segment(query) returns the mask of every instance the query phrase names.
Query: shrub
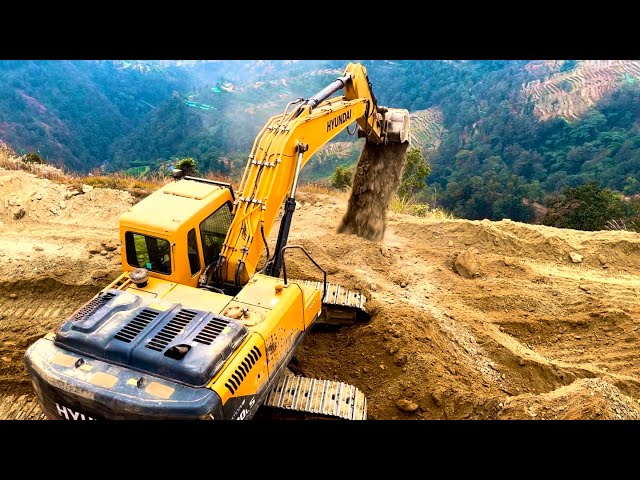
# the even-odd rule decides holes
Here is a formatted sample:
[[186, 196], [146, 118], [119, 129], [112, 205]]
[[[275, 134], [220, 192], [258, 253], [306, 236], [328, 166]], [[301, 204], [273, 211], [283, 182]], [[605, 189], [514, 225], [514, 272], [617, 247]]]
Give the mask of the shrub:
[[34, 152], [29, 152], [23, 156], [22, 159], [25, 163], [38, 164], [46, 164], [46, 162], [38, 153]]
[[431, 166], [427, 159], [423, 157], [420, 148], [414, 147], [408, 151], [402, 178], [401, 184], [398, 190], [398, 194], [402, 197], [412, 197], [421, 191], [426, 187], [426, 178], [431, 172]]
[[581, 186], [565, 188], [560, 194], [552, 198], [542, 224], [556, 227], [592, 231], [606, 229], [608, 220], [624, 218], [629, 213], [622, 196], [600, 186], [598, 182], [593, 181]]
[[352, 170], [344, 166], [338, 165], [334, 171], [331, 177], [331, 183], [332, 187], [342, 190], [345, 190], [352, 185], [352, 180], [353, 174]]
[[191, 157], [186, 157], [177, 161], [174, 167], [181, 170], [185, 176], [192, 176], [197, 174], [197, 164], [195, 160]]

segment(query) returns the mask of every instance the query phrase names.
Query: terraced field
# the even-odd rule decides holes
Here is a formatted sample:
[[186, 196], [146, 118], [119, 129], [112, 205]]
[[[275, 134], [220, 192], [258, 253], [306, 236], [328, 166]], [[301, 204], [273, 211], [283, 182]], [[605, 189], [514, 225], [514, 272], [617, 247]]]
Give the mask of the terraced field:
[[[577, 119], [606, 94], [618, 88], [626, 82], [634, 82], [640, 79], [640, 61], [616, 60], [588, 60], [579, 62], [574, 69], [564, 72], [558, 72], [546, 78], [533, 81], [523, 86], [523, 95], [532, 99], [535, 104], [534, 112], [542, 120], [546, 120], [556, 117], [561, 117], [569, 121]], [[528, 70], [538, 72], [544, 72], [545, 68], [553, 71], [558, 65], [541, 62], [531, 62], [535, 64]]]

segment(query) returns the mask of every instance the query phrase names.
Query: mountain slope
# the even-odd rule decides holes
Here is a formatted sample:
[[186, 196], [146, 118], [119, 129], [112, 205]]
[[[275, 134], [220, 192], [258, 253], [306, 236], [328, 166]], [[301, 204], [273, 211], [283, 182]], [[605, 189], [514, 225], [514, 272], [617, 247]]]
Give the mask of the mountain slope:
[[84, 171], [100, 166], [108, 160], [110, 149], [115, 139], [126, 134], [143, 120], [154, 105], [168, 98], [173, 90], [187, 88], [189, 82], [183, 72], [174, 68], [166, 69], [151, 69], [127, 68], [122, 62], [100, 61], [1, 61], [0, 66], [0, 75], [3, 79], [0, 89], [0, 139], [23, 151], [39, 151], [41, 155], [58, 165], [63, 165], [72, 170]]

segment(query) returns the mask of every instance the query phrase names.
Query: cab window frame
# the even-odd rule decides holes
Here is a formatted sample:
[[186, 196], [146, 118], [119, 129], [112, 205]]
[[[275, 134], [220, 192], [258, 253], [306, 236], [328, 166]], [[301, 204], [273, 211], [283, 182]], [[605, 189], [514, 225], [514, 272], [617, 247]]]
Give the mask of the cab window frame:
[[[154, 235], [150, 235], [137, 231], [126, 230], [125, 233], [126, 260], [128, 265], [133, 268], [145, 268], [152, 272], [162, 275], [171, 276], [174, 270], [173, 258], [172, 254], [173, 250], [171, 241], [166, 238], [159, 237]], [[151, 238], [157, 240], [166, 242], [169, 246], [168, 254], [169, 256], [169, 272], [162, 271], [157, 269], [150, 269], [145, 265], [135, 265], [131, 264], [130, 259], [135, 258], [137, 264], [137, 250], [135, 247], [135, 242], [134, 235]], [[150, 256], [147, 248], [147, 254], [151, 260]], [[129, 247], [133, 245], [134, 249]], [[130, 235], [131, 241], [128, 240]], [[145, 241], [145, 247], [146, 245], [146, 239]]]
[[[202, 270], [202, 262], [200, 257], [201, 249], [203, 254], [203, 249], [200, 245], [198, 241], [198, 235], [196, 231], [196, 227], [192, 227], [187, 233], [187, 255], [189, 264], [189, 268], [191, 277], [197, 276]], [[192, 258], [189, 253], [190, 243], [190, 236], [193, 232], [193, 240], [195, 244], [197, 267], [196, 271], [194, 273], [192, 262]]]
[[225, 238], [233, 221], [233, 205], [231, 201], [227, 201], [221, 205], [214, 211], [202, 219], [198, 226], [199, 237], [202, 249], [203, 259], [205, 268], [210, 264], [216, 260], [215, 255], [209, 262], [207, 259], [207, 249], [203, 231], [203, 227], [208, 220], [219, 212], [224, 208], [228, 208], [229, 218], [229, 225], [227, 225], [226, 230], [223, 234], [220, 244], [220, 251]]

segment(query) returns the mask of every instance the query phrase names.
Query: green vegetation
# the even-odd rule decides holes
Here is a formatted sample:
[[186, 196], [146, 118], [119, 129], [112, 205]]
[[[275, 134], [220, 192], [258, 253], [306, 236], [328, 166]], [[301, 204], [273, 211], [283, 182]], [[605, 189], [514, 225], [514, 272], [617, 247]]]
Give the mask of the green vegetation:
[[40, 164], [45, 164], [47, 163], [38, 153], [34, 152], [28, 152], [22, 157], [22, 161], [27, 162], [25, 163]]
[[331, 177], [331, 187], [341, 190], [345, 190], [352, 185], [353, 170], [342, 165], [338, 165], [334, 171]]
[[640, 216], [640, 200], [625, 201], [622, 195], [613, 192], [609, 189], [603, 188], [597, 182], [593, 181], [579, 187], [567, 187], [558, 195], [553, 197], [549, 202], [549, 208], [543, 220], [543, 224], [557, 227], [591, 231], [607, 229], [609, 221], [620, 224], [639, 225], [638, 220]]
[[191, 157], [186, 157], [177, 161], [174, 168], [182, 170], [182, 171], [185, 176], [192, 176], [197, 175], [198, 171], [197, 168], [197, 164], [195, 160]]
[[425, 191], [426, 187], [426, 178], [431, 172], [431, 166], [428, 161], [423, 155], [419, 147], [412, 147], [407, 153], [407, 157], [400, 186], [398, 190], [399, 197], [407, 197], [412, 198]]

